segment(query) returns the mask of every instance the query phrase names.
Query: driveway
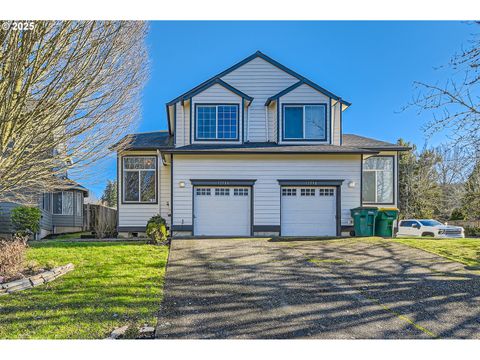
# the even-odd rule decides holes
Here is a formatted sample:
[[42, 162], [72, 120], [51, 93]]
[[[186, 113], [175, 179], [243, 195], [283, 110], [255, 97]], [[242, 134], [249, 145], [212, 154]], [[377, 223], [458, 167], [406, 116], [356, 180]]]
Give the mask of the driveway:
[[327, 339], [406, 338], [480, 338], [480, 273], [465, 270], [464, 266], [429, 253], [393, 242], [378, 240], [334, 240], [274, 241], [267, 239], [190, 239], [173, 241], [167, 270], [164, 301], [161, 306], [157, 332], [158, 338], [323, 338]]

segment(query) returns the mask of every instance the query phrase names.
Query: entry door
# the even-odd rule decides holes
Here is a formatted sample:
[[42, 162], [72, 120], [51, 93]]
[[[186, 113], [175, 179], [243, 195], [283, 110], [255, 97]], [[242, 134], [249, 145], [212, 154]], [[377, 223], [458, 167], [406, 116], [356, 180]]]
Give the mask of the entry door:
[[281, 236], [336, 236], [336, 187], [282, 187], [281, 192]]
[[199, 236], [250, 236], [251, 232], [251, 196], [249, 187], [217, 187], [199, 186], [194, 188], [194, 235]]

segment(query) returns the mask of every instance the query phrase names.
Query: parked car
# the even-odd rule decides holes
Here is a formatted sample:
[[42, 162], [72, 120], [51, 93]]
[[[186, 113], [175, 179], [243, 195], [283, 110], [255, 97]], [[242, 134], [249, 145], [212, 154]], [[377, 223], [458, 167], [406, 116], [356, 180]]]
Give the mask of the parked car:
[[463, 227], [447, 225], [432, 219], [408, 219], [400, 221], [396, 237], [423, 237], [446, 238], [464, 238], [464, 229]]

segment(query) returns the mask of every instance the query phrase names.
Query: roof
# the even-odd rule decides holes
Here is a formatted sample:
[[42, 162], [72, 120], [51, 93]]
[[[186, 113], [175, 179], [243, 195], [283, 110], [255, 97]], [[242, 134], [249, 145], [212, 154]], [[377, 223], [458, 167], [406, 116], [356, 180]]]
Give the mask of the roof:
[[213, 82], [220, 79], [245, 64], [258, 57], [296, 78], [303, 83], [307, 84], [312, 87], [330, 97], [341, 102], [348, 107], [352, 104], [329, 91], [303, 76], [299, 74], [266, 55], [260, 51], [256, 51], [256, 52], [225, 70], [205, 81], [188, 91], [173, 99], [166, 104], [167, 108], [167, 121], [169, 128], [169, 132], [171, 133], [170, 123], [169, 118], [168, 107], [178, 102], [191, 97], [193, 93], [197, 93], [212, 85]]
[[344, 154], [363, 154], [367, 153], [376, 154], [378, 151], [368, 150], [347, 146], [342, 146], [325, 144], [315, 145], [306, 145], [280, 144], [269, 142], [262, 142], [258, 143], [230, 144], [194, 144], [170, 149], [165, 152], [178, 154], [179, 153], [233, 153], [237, 154], [248, 153], [276, 154], [281, 153], [285, 154], [290, 153], [321, 154], [335, 154], [339, 153]]
[[342, 145], [347, 146], [357, 147], [366, 149], [377, 150], [405, 151], [411, 149], [410, 147], [406, 147], [391, 143], [362, 136], [353, 134], [343, 134], [342, 141]]
[[169, 153], [216, 153], [220, 152], [229, 153], [308, 153], [329, 154], [333, 153], [354, 154], [374, 154], [380, 151], [403, 151], [411, 149], [383, 141], [352, 134], [343, 134], [343, 145], [315, 144], [304, 144], [300, 145], [292, 144], [279, 144], [271, 142], [250, 142], [242, 144], [193, 144], [175, 148], [173, 140], [173, 136], [169, 135], [168, 131], [164, 130], [162, 131], [132, 134], [125, 137], [120, 143], [125, 142], [125, 144], [120, 144], [127, 150], [160, 150]]
[[81, 185], [77, 182], [73, 180], [69, 179], [65, 179], [65, 187], [63, 187], [60, 189], [58, 190], [78, 190], [84, 192], [84, 195], [88, 197], [89, 193], [88, 189]]
[[[218, 78], [215, 78], [210, 81], [197, 88], [196, 89], [195, 91], [191, 91], [185, 94], [180, 100], [183, 101], [187, 100], [193, 97], [203, 91], [216, 84], [217, 84], [227, 89], [245, 99], [250, 102], [254, 99], [253, 98], [239, 90], [222, 80]], [[170, 103], [166, 105], [172, 105]]]
[[118, 145], [122, 147], [122, 149], [129, 150], [147, 150], [158, 149], [173, 148], [173, 136], [169, 134], [169, 132], [165, 130], [160, 131], [140, 133], [127, 135], [114, 146]]

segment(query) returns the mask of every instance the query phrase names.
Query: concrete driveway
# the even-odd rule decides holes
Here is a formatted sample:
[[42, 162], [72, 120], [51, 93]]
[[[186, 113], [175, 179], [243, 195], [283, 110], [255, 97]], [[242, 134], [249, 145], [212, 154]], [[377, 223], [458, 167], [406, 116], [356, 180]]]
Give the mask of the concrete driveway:
[[399, 338], [480, 338], [480, 273], [465, 270], [464, 266], [429, 253], [392, 242], [375, 240], [329, 240], [276, 242], [268, 239], [192, 239], [173, 241], [167, 270], [164, 301], [161, 306], [157, 332], [158, 338], [328, 338], [332, 339]]

